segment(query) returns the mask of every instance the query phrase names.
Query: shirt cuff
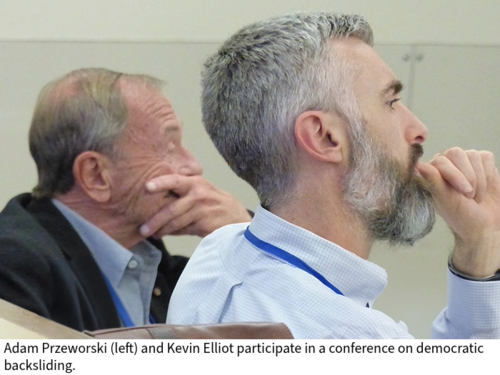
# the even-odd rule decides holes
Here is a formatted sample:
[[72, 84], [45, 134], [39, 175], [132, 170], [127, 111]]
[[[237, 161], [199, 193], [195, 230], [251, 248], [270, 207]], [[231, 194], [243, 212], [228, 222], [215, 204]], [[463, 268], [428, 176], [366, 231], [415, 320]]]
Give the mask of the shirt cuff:
[[484, 278], [476, 278], [463, 273], [457, 270], [452, 263], [451, 260], [453, 253], [451, 253], [448, 259], [448, 267], [451, 273], [463, 279], [473, 281], [478, 281], [482, 282], [487, 281], [500, 281], [500, 270], [497, 271], [494, 275]]
[[447, 319], [459, 332], [466, 333], [465, 338], [500, 338], [500, 281], [496, 281], [484, 282], [467, 280], [448, 271], [448, 307], [446, 311]]

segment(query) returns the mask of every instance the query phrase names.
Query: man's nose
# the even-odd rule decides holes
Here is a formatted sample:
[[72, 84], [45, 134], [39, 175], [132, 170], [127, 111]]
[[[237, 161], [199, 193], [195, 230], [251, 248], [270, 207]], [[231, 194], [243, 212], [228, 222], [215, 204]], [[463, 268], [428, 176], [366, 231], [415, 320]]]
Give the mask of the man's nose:
[[178, 173], [183, 175], [188, 176], [202, 175], [203, 171], [201, 166], [191, 153], [190, 151], [183, 147], [183, 151], [181, 156], [181, 160], [179, 166]]
[[428, 130], [424, 124], [409, 110], [407, 108], [408, 124], [406, 135], [408, 143], [411, 144], [422, 144], [427, 138], [428, 134]]

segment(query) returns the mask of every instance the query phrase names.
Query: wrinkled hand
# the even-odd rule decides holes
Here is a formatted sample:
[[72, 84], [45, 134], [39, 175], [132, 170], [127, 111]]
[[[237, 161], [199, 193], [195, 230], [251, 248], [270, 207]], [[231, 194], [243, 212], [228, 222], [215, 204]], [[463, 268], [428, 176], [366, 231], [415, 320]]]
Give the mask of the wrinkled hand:
[[487, 151], [463, 150], [459, 148], [453, 148], [435, 156], [429, 163], [419, 163], [417, 167], [422, 176], [430, 183], [433, 193], [434, 205], [439, 215], [443, 218], [455, 235], [455, 246], [452, 258], [452, 263], [457, 270], [472, 277], [483, 278], [493, 275], [500, 267], [500, 177], [496, 167], [493, 154]]
[[228, 224], [251, 221], [251, 217], [243, 205], [230, 194], [217, 188], [200, 176], [187, 176], [175, 174], [157, 177], [146, 184], [146, 188], [150, 193], [167, 192], [179, 197], [163, 207], [139, 229], [144, 237], [153, 235], [156, 239], [166, 235], [197, 235], [203, 237], [223, 226]]

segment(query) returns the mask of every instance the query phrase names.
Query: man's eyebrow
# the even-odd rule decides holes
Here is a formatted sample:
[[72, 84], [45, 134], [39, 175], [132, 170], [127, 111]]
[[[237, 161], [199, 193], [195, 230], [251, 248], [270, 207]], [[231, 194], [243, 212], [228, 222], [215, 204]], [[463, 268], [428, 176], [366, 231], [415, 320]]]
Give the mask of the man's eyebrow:
[[176, 124], [170, 124], [164, 127], [164, 133], [166, 134], [180, 131], [182, 129], [182, 125]]
[[384, 96], [392, 92], [394, 95], [399, 93], [403, 90], [404, 86], [402, 82], [398, 80], [393, 80], [386, 88], [382, 90], [382, 93]]

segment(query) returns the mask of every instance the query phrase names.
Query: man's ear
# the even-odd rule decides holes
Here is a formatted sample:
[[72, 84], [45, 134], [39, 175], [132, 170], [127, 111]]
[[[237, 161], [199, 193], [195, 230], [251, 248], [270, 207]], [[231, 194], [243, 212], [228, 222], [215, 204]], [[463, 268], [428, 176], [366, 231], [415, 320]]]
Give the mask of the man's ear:
[[103, 203], [108, 201], [111, 196], [111, 191], [109, 169], [109, 159], [100, 153], [92, 151], [87, 151], [77, 156], [73, 165], [73, 172], [76, 184], [92, 199], [97, 202]]
[[295, 136], [300, 148], [312, 157], [318, 160], [337, 163], [342, 161], [346, 150], [345, 123], [341, 118], [330, 113], [319, 111], [308, 111], [301, 114], [297, 119], [295, 125]]

